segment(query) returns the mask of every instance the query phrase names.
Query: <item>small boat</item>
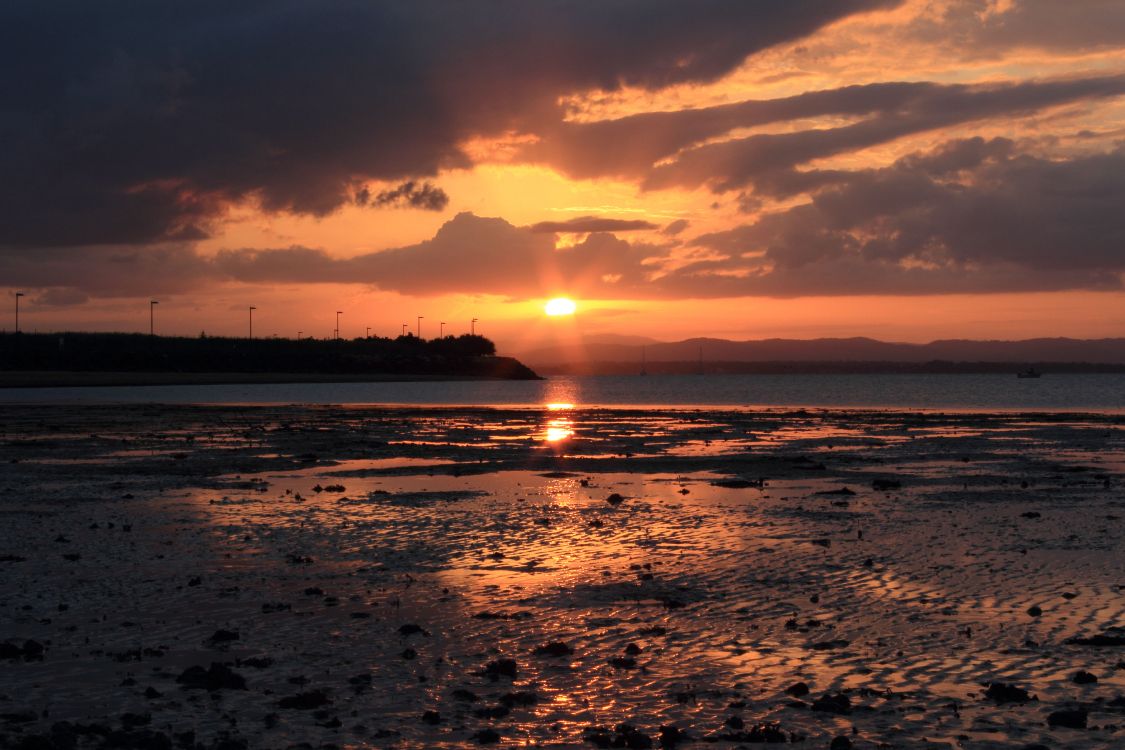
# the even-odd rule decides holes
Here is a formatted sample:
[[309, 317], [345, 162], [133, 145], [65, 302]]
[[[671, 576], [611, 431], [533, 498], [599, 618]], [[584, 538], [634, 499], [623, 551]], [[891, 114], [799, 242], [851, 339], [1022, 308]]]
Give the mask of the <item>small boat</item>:
[[1042, 373], [1041, 373], [1033, 368], [1028, 368], [1028, 369], [1017, 373], [1017, 377], [1021, 379], [1040, 378]]

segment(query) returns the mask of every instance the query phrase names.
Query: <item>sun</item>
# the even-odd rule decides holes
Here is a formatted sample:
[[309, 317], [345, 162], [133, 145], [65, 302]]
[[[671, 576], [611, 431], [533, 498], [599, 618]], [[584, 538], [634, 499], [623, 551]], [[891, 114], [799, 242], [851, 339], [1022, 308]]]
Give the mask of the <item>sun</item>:
[[571, 299], [564, 297], [549, 299], [544, 308], [546, 315], [554, 317], [572, 315], [576, 312], [576, 303]]

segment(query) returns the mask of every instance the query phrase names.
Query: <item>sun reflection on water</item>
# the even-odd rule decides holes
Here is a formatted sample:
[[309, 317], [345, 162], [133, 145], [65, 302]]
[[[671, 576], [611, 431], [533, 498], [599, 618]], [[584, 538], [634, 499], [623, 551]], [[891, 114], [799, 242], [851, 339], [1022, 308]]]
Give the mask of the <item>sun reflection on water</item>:
[[568, 418], [559, 418], [548, 421], [544, 438], [548, 443], [556, 443], [571, 438], [574, 434], [574, 422]]

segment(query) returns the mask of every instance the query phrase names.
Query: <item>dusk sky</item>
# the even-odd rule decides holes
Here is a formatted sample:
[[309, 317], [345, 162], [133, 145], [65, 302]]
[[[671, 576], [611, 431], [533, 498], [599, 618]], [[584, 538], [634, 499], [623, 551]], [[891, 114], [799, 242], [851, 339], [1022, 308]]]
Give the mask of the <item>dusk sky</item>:
[[[423, 336], [466, 332], [471, 318], [507, 352], [582, 332], [640, 335], [669, 340], [699, 335], [744, 338], [866, 335], [889, 340], [1125, 336], [1125, 2], [1037, 0], [594, 0], [182, 2], [56, 2], [9, 0], [0, 9], [0, 285], [7, 300], [19, 289], [23, 330], [147, 330], [150, 298], [162, 333], [244, 335], [250, 304], [259, 335], [329, 337], [340, 309], [342, 336], [395, 334], [424, 315]], [[577, 315], [547, 319], [542, 306], [559, 295], [577, 301]]]

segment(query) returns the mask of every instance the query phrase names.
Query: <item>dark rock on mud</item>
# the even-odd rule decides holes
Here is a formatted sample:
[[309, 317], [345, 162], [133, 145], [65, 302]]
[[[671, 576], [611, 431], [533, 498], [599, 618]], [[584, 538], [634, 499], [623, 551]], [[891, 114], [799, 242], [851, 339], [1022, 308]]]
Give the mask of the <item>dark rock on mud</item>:
[[898, 480], [882, 479], [875, 479], [872, 483], [872, 489], [876, 491], [882, 491], [897, 490], [902, 488], [902, 482]]
[[1086, 729], [1088, 716], [1086, 709], [1078, 709], [1066, 709], [1055, 711], [1049, 714], [1047, 718], [1048, 725], [1052, 727], [1059, 727], [1077, 729]]
[[850, 641], [841, 639], [835, 639], [837, 640], [832, 640], [813, 643], [808, 646], [810, 649], [819, 651], [834, 650], [846, 647], [850, 645]]
[[998, 682], [990, 682], [984, 696], [985, 699], [994, 701], [998, 704], [1013, 703], [1025, 703], [1031, 701], [1037, 700], [1037, 698], [1030, 695], [1027, 690], [1006, 683]]
[[1071, 637], [1064, 642], [1069, 645], [1091, 646], [1102, 647], [1114, 647], [1125, 646], [1125, 635], [1114, 633], [1103, 633], [1088, 637]]
[[617, 506], [623, 503], [625, 499], [623, 496], [617, 493], [613, 493], [607, 497], [605, 501], [612, 506]]
[[482, 673], [494, 682], [501, 677], [507, 677], [514, 680], [517, 676], [518, 668], [516, 661], [511, 659], [498, 659], [487, 664]]
[[534, 651], [535, 656], [561, 657], [573, 655], [574, 651], [568, 644], [561, 642], [551, 642], [544, 645], [537, 647]]
[[1098, 677], [1090, 672], [1084, 670], [1080, 670], [1074, 674], [1071, 681], [1076, 684], [1096, 684], [1098, 681]]
[[204, 689], [210, 691], [214, 691], [226, 689], [235, 690], [246, 690], [247, 686], [244, 678], [223, 664], [213, 661], [208, 669], [198, 666], [192, 666], [185, 670], [176, 678], [176, 682], [180, 684], [186, 689]]
[[504, 694], [500, 699], [501, 704], [510, 708], [518, 706], [526, 707], [538, 703], [538, 697], [535, 693], [528, 691], [515, 691]]
[[691, 741], [689, 735], [684, 731], [673, 725], [661, 725], [660, 730], [659, 743], [662, 748], [675, 748], [679, 743]]
[[438, 725], [441, 721], [441, 717], [439, 712], [435, 710], [425, 710], [421, 717], [421, 722], [432, 725]]
[[653, 747], [653, 742], [651, 738], [631, 725], [623, 723], [615, 726], [612, 731], [603, 727], [591, 727], [585, 730], [584, 737], [585, 741], [599, 748], [630, 748], [642, 750]]
[[809, 694], [810, 690], [808, 685], [803, 682], [797, 682], [790, 686], [784, 691], [788, 694], [794, 697], [799, 698]]
[[820, 712], [824, 712], [838, 714], [848, 714], [851, 710], [851, 703], [849, 698], [845, 695], [841, 693], [831, 694], [826, 693], [815, 700], [811, 706], [811, 710]]
[[411, 623], [402, 625], [398, 629], [398, 631], [401, 636], [406, 637], [413, 635], [418, 634], [428, 637], [430, 633], [417, 624]]
[[740, 478], [733, 478], [729, 479], [723, 479], [712, 481], [710, 485], [718, 487], [734, 489], [753, 488], [762, 489], [765, 485], [765, 479], [751, 480]]
[[751, 726], [750, 728], [716, 735], [716, 739], [723, 741], [730, 742], [759, 744], [764, 743], [786, 743], [794, 740], [782, 730], [778, 722], [763, 722]]
[[479, 744], [494, 744], [500, 741], [501, 735], [493, 729], [487, 728], [479, 731], [472, 735], [472, 739]]
[[235, 631], [231, 631], [223, 629], [218, 629], [207, 639], [207, 643], [213, 646], [240, 640], [240, 634]]

